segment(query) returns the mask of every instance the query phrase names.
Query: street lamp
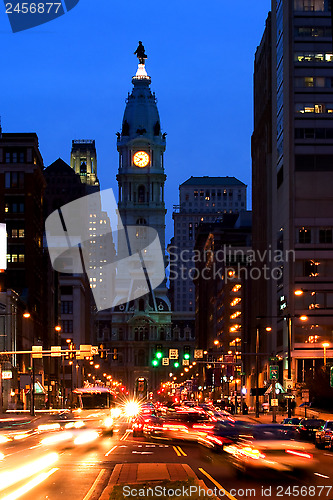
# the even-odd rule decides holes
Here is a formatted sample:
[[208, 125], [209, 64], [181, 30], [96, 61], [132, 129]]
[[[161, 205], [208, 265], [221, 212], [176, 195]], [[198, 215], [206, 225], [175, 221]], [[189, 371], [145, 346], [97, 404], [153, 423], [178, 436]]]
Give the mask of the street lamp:
[[322, 343], [322, 346], [324, 350], [324, 365], [326, 368], [326, 349], [330, 347], [330, 343], [326, 342]]

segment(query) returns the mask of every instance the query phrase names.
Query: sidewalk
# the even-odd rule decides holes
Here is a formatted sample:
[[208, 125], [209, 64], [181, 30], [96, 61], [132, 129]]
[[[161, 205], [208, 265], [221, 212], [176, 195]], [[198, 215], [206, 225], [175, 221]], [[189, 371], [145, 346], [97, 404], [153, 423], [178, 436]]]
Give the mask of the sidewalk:
[[[260, 413], [258, 419], [255, 415], [255, 413], [251, 413], [247, 415], [243, 415], [239, 414], [232, 416], [237, 420], [243, 420], [257, 423], [264, 424], [272, 423], [273, 415], [271, 411], [266, 413]], [[308, 418], [317, 418], [325, 420], [333, 420], [333, 414], [331, 413], [316, 411], [318, 410], [307, 409], [306, 416]], [[276, 422], [281, 423], [284, 419], [288, 417], [288, 412], [282, 413], [278, 412], [276, 416]], [[304, 417], [304, 409], [296, 408], [295, 415], [291, 416], [302, 418]]]
[[[109, 500], [113, 487], [121, 485], [132, 485], [149, 483], [149, 485], [152, 489], [162, 481], [186, 481], [191, 478], [197, 486], [207, 490], [205, 483], [199, 479], [189, 465], [185, 464], [171, 463], [125, 463], [123, 464], [117, 464], [112, 473], [108, 484], [101, 495], [99, 500]], [[209, 498], [214, 499], [214, 497]]]

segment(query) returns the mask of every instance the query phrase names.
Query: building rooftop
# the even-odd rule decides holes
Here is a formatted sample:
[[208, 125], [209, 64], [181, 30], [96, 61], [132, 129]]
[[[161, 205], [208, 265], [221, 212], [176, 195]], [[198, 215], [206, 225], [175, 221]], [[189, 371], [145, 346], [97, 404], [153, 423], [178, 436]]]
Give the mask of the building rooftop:
[[207, 176], [197, 177], [191, 176], [190, 178], [180, 185], [180, 187], [187, 186], [209, 186], [207, 185], [214, 186], [242, 186], [247, 187], [244, 183], [234, 177], [224, 176], [226, 177], [213, 177]]

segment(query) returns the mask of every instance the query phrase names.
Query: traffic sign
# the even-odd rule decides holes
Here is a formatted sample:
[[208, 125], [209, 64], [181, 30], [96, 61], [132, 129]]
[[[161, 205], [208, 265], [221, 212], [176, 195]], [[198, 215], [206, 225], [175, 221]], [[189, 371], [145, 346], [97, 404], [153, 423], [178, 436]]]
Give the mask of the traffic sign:
[[279, 366], [277, 365], [271, 365], [270, 364], [269, 369], [270, 380], [278, 380], [279, 378]]
[[183, 359], [182, 362], [182, 363], [184, 366], [188, 366], [190, 363], [191, 362], [187, 359]]
[[61, 357], [61, 346], [51, 346], [51, 357]]
[[33, 350], [32, 357], [33, 358], [42, 358], [42, 346], [32, 346], [32, 352]]
[[169, 349], [169, 358], [172, 359], [178, 359], [178, 349]]
[[97, 347], [99, 346], [91, 346], [91, 354], [92, 356], [97, 355], [98, 355], [99, 348]]
[[88, 356], [91, 356], [92, 354], [92, 346], [90, 345], [80, 345], [80, 351], [78, 359], [83, 359]]
[[169, 358], [162, 358], [162, 365], [167, 365], [165, 366], [169, 365]]
[[277, 407], [278, 405], [278, 399], [271, 399], [271, 406], [274, 407], [274, 406]]
[[194, 352], [194, 357], [195, 359], [199, 359], [203, 358], [203, 350], [201, 349], [195, 349]]

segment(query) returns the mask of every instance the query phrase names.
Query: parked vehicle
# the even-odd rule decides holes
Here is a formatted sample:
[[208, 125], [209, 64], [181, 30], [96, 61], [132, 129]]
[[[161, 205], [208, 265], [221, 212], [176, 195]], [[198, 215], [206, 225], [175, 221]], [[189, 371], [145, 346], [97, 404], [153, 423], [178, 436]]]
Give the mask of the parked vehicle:
[[315, 441], [316, 433], [325, 423], [325, 421], [321, 419], [309, 418], [303, 418], [300, 422], [297, 431], [300, 438], [308, 440]]
[[330, 446], [331, 450], [332, 443], [333, 431], [333, 420], [329, 420], [327, 421], [326, 421], [322, 428], [316, 432], [315, 437], [315, 445], [318, 449], [322, 449], [326, 447], [326, 446]]

